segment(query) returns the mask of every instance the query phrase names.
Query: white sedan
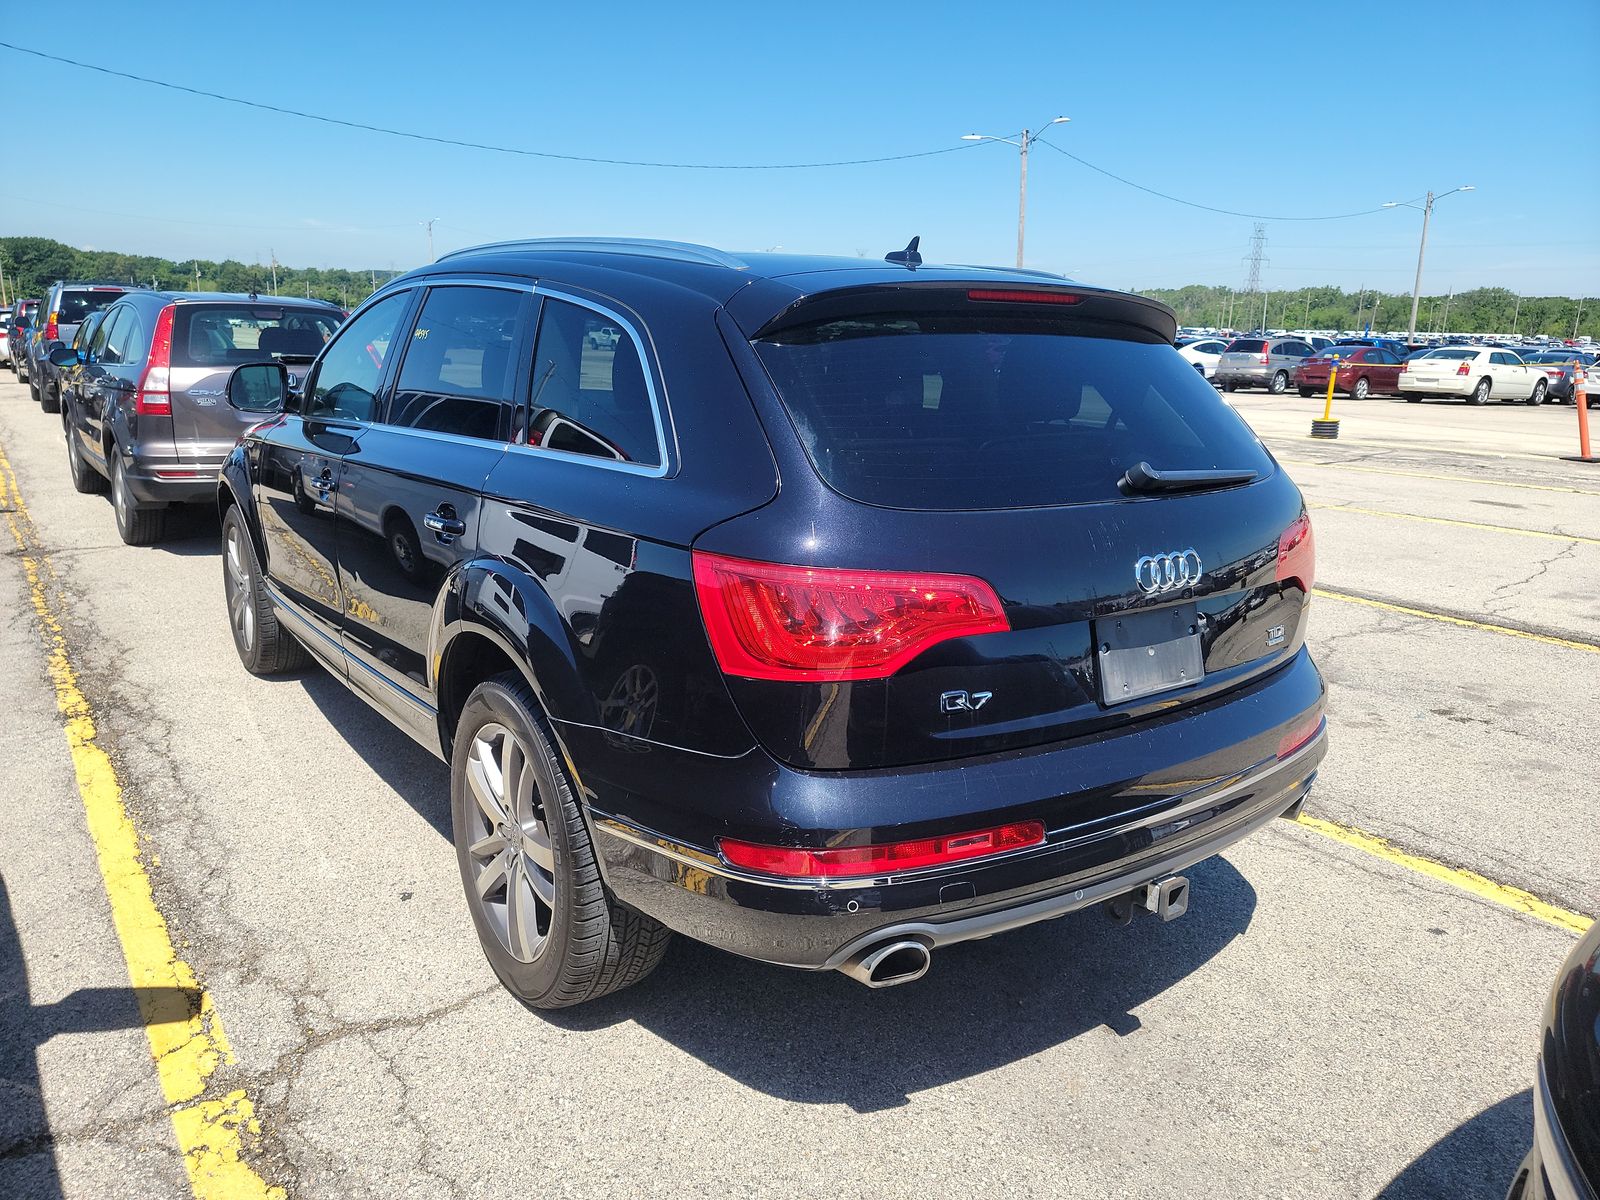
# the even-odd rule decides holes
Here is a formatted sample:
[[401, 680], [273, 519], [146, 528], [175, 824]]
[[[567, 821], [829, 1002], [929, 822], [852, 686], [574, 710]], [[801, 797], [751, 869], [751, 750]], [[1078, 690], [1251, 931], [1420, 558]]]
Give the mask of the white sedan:
[[1225, 339], [1199, 338], [1187, 342], [1178, 347], [1179, 354], [1194, 366], [1207, 380], [1214, 375], [1218, 361], [1227, 343]]
[[1426, 397], [1459, 398], [1470, 404], [1482, 404], [1492, 399], [1540, 405], [1545, 399], [1549, 385], [1543, 369], [1527, 366], [1515, 352], [1493, 347], [1447, 346], [1407, 360], [1403, 365], [1397, 387], [1409, 402], [1419, 402]]

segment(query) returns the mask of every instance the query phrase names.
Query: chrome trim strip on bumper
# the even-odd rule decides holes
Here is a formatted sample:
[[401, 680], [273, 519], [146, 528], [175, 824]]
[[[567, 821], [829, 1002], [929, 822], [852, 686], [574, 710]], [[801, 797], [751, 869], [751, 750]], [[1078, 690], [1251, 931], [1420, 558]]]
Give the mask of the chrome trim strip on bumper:
[[[1286, 759], [1269, 759], [1211, 791], [1182, 793], [1134, 810], [1139, 816], [1074, 836], [1058, 837], [1085, 825], [1064, 826], [1047, 832], [1047, 840], [1040, 845], [940, 866], [888, 875], [841, 878], [789, 878], [752, 872], [728, 865], [717, 853], [676, 840], [591, 806], [587, 808], [596, 829], [667, 858], [732, 881], [797, 890], [846, 890], [882, 887], [911, 880], [930, 879], [1048, 853], [1148, 827], [1162, 825], [1226, 799], [1257, 784], [1264, 777], [1281, 769], [1291, 769], [1324, 743], [1326, 727]], [[1304, 774], [1283, 787], [1279, 793], [1288, 797], [1307, 782]]]

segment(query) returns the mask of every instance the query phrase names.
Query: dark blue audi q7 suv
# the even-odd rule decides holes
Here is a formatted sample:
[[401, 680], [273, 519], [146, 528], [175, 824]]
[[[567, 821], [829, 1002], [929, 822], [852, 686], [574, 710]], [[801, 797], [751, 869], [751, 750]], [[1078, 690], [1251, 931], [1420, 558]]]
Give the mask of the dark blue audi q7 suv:
[[511, 242], [461, 251], [388, 283], [354, 313], [297, 383], [280, 363], [236, 367], [228, 402], [273, 415], [243, 436], [220, 479], [228, 616], [246, 669], [268, 674], [314, 659], [450, 765], [455, 846], [471, 916], [489, 961], [508, 989], [536, 1008], [577, 1004], [638, 980], [660, 960], [671, 930], [769, 963], [842, 971], [877, 987], [921, 977], [935, 949], [1104, 902], [1113, 917], [1180, 915], [1190, 899], [1181, 871], [1303, 803], [1325, 751], [1323, 682], [1304, 644], [1314, 542], [1302, 495], [1262, 445], [1173, 348], [1174, 313], [1153, 301], [1025, 271], [923, 265], [913, 246], [883, 261], [724, 252], [673, 243], [600, 239]]

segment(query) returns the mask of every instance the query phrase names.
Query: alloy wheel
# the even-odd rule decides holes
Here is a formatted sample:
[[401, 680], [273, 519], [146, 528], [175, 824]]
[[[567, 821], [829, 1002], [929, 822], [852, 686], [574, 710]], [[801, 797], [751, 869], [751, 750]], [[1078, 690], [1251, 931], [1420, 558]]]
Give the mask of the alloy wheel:
[[549, 942], [556, 898], [554, 850], [542, 803], [537, 773], [524, 743], [506, 726], [490, 721], [474, 733], [466, 769], [466, 781], [471, 794], [468, 853], [476, 900], [501, 946], [519, 962], [531, 963], [543, 952]]
[[112, 496], [115, 513], [119, 526], [125, 529], [128, 525], [129, 513], [129, 504], [120, 453], [113, 448], [112, 467]]
[[253, 582], [247, 548], [243, 543], [243, 534], [236, 524], [229, 527], [225, 545], [226, 587], [229, 618], [240, 647], [247, 652], [254, 648], [256, 628]]

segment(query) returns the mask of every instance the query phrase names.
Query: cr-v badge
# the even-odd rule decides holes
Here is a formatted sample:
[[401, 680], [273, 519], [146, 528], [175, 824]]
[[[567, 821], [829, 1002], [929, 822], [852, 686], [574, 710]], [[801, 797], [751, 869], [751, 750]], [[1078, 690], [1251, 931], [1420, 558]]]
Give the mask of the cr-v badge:
[[1146, 595], [1156, 595], [1197, 584], [1203, 572], [1202, 562], [1196, 550], [1191, 547], [1183, 550], [1143, 556], [1135, 562], [1135, 576], [1137, 584]]

